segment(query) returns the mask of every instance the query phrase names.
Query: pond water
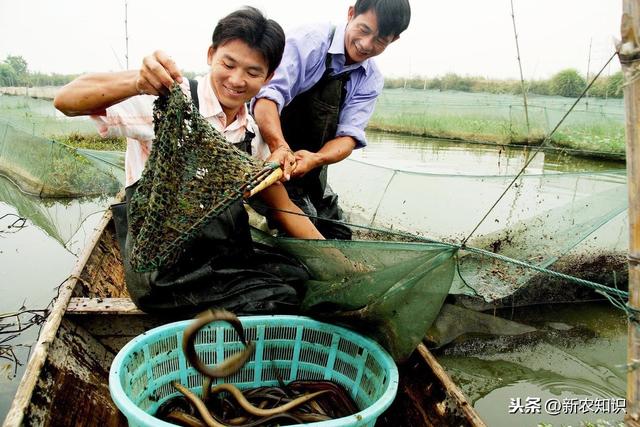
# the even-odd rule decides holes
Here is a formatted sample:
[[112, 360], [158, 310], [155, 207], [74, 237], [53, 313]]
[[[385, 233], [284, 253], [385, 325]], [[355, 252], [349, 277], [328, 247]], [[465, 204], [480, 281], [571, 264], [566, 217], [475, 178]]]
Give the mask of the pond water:
[[[623, 420], [624, 398], [626, 394], [626, 342], [627, 324], [625, 314], [606, 303], [582, 303], [578, 304], [535, 306], [500, 312], [496, 314], [536, 328], [536, 332], [519, 336], [471, 336], [463, 337], [436, 352], [436, 356], [489, 426], [535, 425], [541, 423], [578, 426], [582, 422], [594, 422], [604, 420], [614, 425]], [[531, 408], [525, 409], [528, 400]], [[558, 408], [558, 403], [566, 406]]]
[[[625, 314], [608, 303], [585, 303], [522, 308], [495, 313], [499, 316], [536, 327], [538, 332], [520, 337], [465, 336], [437, 352], [438, 358], [462, 389], [486, 423], [491, 426], [536, 425], [542, 422], [558, 426], [605, 420], [613, 424], [623, 420], [623, 413], [614, 410], [578, 409], [575, 405], [619, 404], [626, 394], [626, 358], [627, 326]], [[532, 150], [474, 144], [426, 141], [419, 138], [379, 133], [369, 133], [370, 146], [355, 152], [352, 158], [378, 166], [429, 175], [424, 181], [455, 182], [461, 178], [467, 187], [475, 184], [478, 176], [484, 186], [493, 179], [504, 187], [505, 181], [497, 177], [512, 177], [529, 161]], [[577, 188], [587, 177], [583, 173], [601, 173], [606, 182], [618, 172], [624, 173], [624, 163], [613, 161], [575, 158], [560, 152], [540, 152], [526, 168], [526, 175], [547, 175], [547, 181], [538, 181], [535, 190], [544, 193], [544, 188]], [[620, 251], [627, 251], [625, 211], [613, 215], [596, 235], [600, 237], [600, 245]], [[527, 413], [510, 404], [517, 398], [524, 405], [528, 398], [540, 399], [542, 407], [539, 413]], [[567, 177], [555, 179], [556, 173], [575, 173], [571, 185], [558, 185]], [[453, 197], [448, 206], [459, 204], [473, 205], [473, 190], [460, 203]], [[443, 222], [452, 223], [458, 214], [448, 209]], [[557, 402], [569, 402], [567, 408], [554, 412], [551, 406]], [[626, 197], [626, 186], [616, 184], [617, 197]], [[429, 210], [429, 200], [423, 198], [419, 211], [423, 214]], [[442, 223], [430, 217], [427, 226], [436, 228]], [[468, 218], [475, 210], [460, 208]], [[580, 193], [569, 192], [571, 199]], [[541, 202], [537, 193], [533, 199]], [[421, 218], [414, 212], [409, 216]], [[413, 195], [419, 190], [410, 188]]]
[[[581, 306], [568, 309], [577, 324], [589, 322], [589, 340], [579, 334], [571, 335], [557, 349], [547, 342], [532, 344], [514, 352], [508, 361], [500, 359], [500, 352], [474, 353], [475, 358], [456, 356], [453, 350], [444, 357], [445, 365], [458, 375], [466, 393], [473, 396], [475, 406], [491, 425], [521, 425], [520, 421], [502, 417], [507, 411], [506, 397], [593, 396], [624, 396], [624, 377], [615, 372], [613, 365], [624, 363], [626, 340], [623, 315], [607, 305], [594, 309]], [[44, 308], [55, 294], [55, 287], [65, 280], [107, 203], [104, 199], [44, 202], [38, 199], [22, 195], [12, 184], [2, 180], [0, 184], [0, 217], [9, 214], [0, 221], [0, 313], [14, 311], [24, 304], [29, 308]], [[430, 174], [430, 178], [458, 176], [494, 179], [496, 189], [519, 171], [530, 156], [531, 150], [425, 140], [421, 138], [371, 133], [369, 146], [352, 154], [354, 160], [379, 165], [384, 172], [389, 168], [422, 174]], [[527, 171], [533, 174], [551, 174], [568, 171], [574, 173], [623, 171], [624, 164], [571, 158], [561, 153], [540, 153], [529, 165]], [[37, 327], [33, 327], [12, 341], [20, 366], [7, 359], [0, 359], [0, 419], [4, 417], [28, 357], [28, 347], [37, 337]], [[515, 360], [525, 360], [531, 354], [542, 362], [549, 353], [562, 362], [550, 373], [544, 363], [519, 369]], [[366, 175], [352, 172], [361, 163], [343, 162], [352, 169], [346, 177], [374, 182], [377, 188], [384, 188], [388, 180], [376, 172]], [[532, 424], [536, 421], [575, 423], [587, 418], [576, 414], [561, 418], [527, 418], [525, 423]], [[496, 380], [487, 385], [477, 386], [475, 381], [465, 390], [464, 377], [475, 372]], [[574, 329], [575, 325], [560, 314], [552, 319], [543, 312], [532, 321], [565, 323]], [[8, 228], [16, 219], [15, 215], [28, 217], [24, 229]], [[424, 207], [432, 201], [416, 195], [414, 202]], [[403, 201], [390, 198], [388, 207], [396, 209]], [[605, 363], [598, 357], [586, 357], [593, 354], [612, 355]], [[590, 322], [591, 317], [611, 319], [606, 322]], [[618, 236], [615, 245], [624, 247], [625, 239]], [[588, 382], [582, 383], [575, 379], [586, 375]], [[364, 194], [376, 204], [378, 199], [371, 194]], [[335, 182], [340, 175], [332, 172], [330, 178]], [[614, 173], [608, 180], [619, 185]], [[599, 380], [605, 380], [607, 386], [600, 386]]]
[[[446, 175], [491, 176], [511, 176], [519, 172], [526, 162], [530, 160], [535, 149], [459, 142], [427, 139], [413, 136], [391, 134], [380, 132], [368, 132], [369, 145], [353, 152], [350, 158], [376, 165], [413, 172]], [[536, 155], [526, 169], [527, 174], [562, 172], [587, 172], [625, 169], [624, 162], [573, 157], [565, 152], [555, 150], [541, 152]]]
[[[0, 176], [0, 253], [0, 313], [9, 313], [17, 311], [23, 306], [29, 309], [44, 309], [57, 294], [57, 288], [69, 275], [77, 259], [101, 217], [106, 205], [105, 198], [66, 200], [44, 200], [21, 193], [14, 184]], [[21, 334], [0, 346], [0, 418], [4, 418], [23, 372], [29, 355], [30, 346], [37, 338], [39, 325], [34, 325]], [[20, 321], [29, 324], [32, 315], [20, 315]], [[9, 343], [13, 349], [15, 357], [3, 351]], [[7, 318], [1, 323], [16, 323], [16, 318]], [[16, 329], [12, 327], [3, 330], [2, 340], [8, 336], [6, 331]], [[27, 218], [27, 222], [16, 221], [19, 217]]]

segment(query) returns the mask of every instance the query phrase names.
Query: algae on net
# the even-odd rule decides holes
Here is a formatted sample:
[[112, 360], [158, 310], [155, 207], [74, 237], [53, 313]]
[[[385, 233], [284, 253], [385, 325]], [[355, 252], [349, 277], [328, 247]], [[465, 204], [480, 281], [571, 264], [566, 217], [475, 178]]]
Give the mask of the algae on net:
[[174, 264], [184, 244], [193, 236], [211, 219], [219, 215], [234, 202], [242, 197], [247, 185], [264, 169], [264, 162], [254, 159], [231, 144], [203, 118], [178, 85], [174, 84], [168, 96], [160, 96], [154, 103], [154, 127], [155, 137], [150, 155], [137, 188], [130, 201], [129, 218], [129, 228], [133, 241], [131, 260], [132, 265], [136, 271], [149, 271]]

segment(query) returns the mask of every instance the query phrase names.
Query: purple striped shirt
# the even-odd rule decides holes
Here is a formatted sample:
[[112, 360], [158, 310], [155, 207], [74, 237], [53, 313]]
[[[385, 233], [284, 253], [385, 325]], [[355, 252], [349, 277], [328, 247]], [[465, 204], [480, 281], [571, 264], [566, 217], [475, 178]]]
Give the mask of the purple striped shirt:
[[325, 63], [328, 52], [331, 56], [332, 76], [353, 69], [346, 86], [346, 96], [343, 107], [340, 112], [336, 136], [352, 136], [356, 141], [356, 148], [364, 147], [367, 143], [364, 130], [373, 112], [377, 96], [381, 93], [384, 82], [382, 75], [373, 60], [369, 59], [362, 62], [345, 66], [344, 36], [346, 23], [336, 26], [332, 40], [330, 37], [333, 26], [327, 23], [306, 26], [290, 31], [287, 35], [283, 58], [271, 81], [261, 89], [255, 98], [268, 98], [277, 104], [279, 112], [296, 96], [307, 91], [320, 80], [326, 69]]

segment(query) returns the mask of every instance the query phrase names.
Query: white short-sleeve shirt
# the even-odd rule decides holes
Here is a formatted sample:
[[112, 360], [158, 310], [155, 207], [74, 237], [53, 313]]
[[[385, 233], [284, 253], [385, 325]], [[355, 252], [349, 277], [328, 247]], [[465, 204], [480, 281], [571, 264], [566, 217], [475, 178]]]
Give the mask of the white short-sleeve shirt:
[[[125, 166], [126, 186], [133, 184], [140, 179], [146, 162], [149, 157], [154, 137], [153, 122], [153, 103], [156, 97], [147, 95], [133, 97], [112, 106], [106, 110], [106, 115], [91, 116], [96, 122], [101, 136], [120, 137], [126, 137], [127, 143], [125, 158]], [[251, 155], [264, 161], [269, 157], [270, 151], [267, 145], [262, 139], [255, 121], [249, 114], [245, 105], [241, 108], [233, 122], [227, 125], [226, 116], [211, 86], [209, 75], [197, 77], [198, 89], [199, 109], [202, 116], [231, 143], [239, 143], [244, 140], [246, 130], [256, 134], [251, 143]], [[184, 78], [181, 88], [187, 95], [191, 96], [188, 80]]]

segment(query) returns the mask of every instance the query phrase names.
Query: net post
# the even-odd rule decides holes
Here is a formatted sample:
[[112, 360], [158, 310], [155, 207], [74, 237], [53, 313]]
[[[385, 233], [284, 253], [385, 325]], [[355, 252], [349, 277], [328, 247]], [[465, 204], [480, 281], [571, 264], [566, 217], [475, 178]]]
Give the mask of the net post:
[[[640, 307], [640, 265], [633, 261], [640, 257], [640, 172], [640, 124], [638, 123], [640, 106], [640, 37], [640, 0], [623, 0], [623, 10], [621, 24], [621, 42], [619, 46], [619, 56], [625, 81], [624, 90], [625, 113], [626, 119], [626, 158], [628, 180], [629, 210], [629, 308], [637, 311]], [[627, 376], [627, 412], [624, 423], [628, 426], [640, 426], [640, 369], [629, 369]], [[640, 325], [634, 320], [629, 322], [627, 361], [630, 366], [634, 366], [634, 362], [640, 359]]]

